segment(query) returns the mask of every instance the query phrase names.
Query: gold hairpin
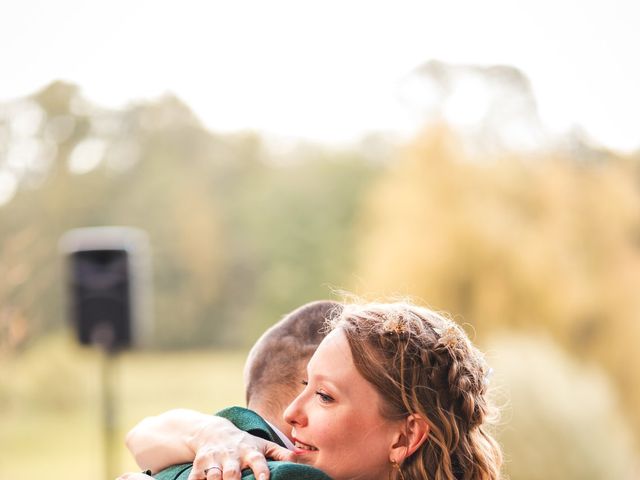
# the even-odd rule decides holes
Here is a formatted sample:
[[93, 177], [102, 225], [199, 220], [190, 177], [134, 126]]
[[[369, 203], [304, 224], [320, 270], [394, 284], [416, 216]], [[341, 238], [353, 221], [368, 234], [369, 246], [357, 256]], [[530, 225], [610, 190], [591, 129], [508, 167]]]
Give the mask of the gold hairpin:
[[406, 333], [405, 323], [401, 319], [389, 319], [384, 325], [385, 332], [389, 334], [395, 333], [400, 336]]

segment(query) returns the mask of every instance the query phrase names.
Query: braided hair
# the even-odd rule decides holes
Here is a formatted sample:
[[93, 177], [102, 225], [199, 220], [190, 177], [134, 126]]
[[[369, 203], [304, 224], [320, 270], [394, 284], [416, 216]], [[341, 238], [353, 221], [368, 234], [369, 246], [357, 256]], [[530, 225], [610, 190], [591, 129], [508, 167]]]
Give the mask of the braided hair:
[[474, 347], [462, 328], [447, 318], [433, 311], [407, 303], [374, 303], [370, 304], [347, 304], [329, 323], [329, 328], [342, 330], [346, 335], [356, 367], [362, 376], [375, 387], [383, 399], [381, 416], [391, 419], [401, 419], [415, 414], [426, 420], [429, 430], [426, 441], [400, 465], [400, 476], [405, 479], [452, 480], [496, 480], [500, 477], [501, 454], [498, 444], [486, 430], [486, 424], [494, 411], [486, 397], [488, 368], [480, 351]]

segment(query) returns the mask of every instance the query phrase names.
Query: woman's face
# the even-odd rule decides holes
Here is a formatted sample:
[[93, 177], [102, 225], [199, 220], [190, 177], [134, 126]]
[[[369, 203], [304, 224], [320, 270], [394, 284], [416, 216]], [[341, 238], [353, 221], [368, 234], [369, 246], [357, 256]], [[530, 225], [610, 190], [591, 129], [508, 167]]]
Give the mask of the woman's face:
[[355, 366], [345, 333], [339, 329], [330, 333], [322, 342], [308, 364], [306, 386], [299, 396], [285, 409], [284, 418], [292, 427], [292, 435], [299, 461], [324, 471], [335, 480], [387, 478], [390, 467], [390, 452], [400, 430], [400, 422], [387, 420], [380, 415], [381, 397], [374, 387], [361, 376]]

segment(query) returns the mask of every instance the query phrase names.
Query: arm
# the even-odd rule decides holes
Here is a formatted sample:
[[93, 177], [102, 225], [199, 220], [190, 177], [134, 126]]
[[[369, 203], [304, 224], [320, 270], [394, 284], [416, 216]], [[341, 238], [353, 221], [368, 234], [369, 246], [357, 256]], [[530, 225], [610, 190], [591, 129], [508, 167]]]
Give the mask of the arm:
[[145, 418], [127, 434], [126, 443], [139, 466], [157, 472], [171, 465], [190, 462], [195, 462], [190, 478], [204, 478], [200, 473], [206, 468], [217, 463], [226, 471], [231, 470], [237, 471], [237, 477], [233, 473], [229, 478], [240, 478], [240, 469], [251, 468], [258, 480], [263, 473], [266, 480], [270, 477], [265, 457], [281, 460], [292, 460], [292, 453], [274, 443], [258, 438], [238, 429], [232, 422], [223, 418], [204, 414], [195, 411], [183, 409], [175, 409], [156, 416]]
[[140, 468], [148, 468], [155, 472], [163, 469], [171, 465], [189, 462], [193, 461], [198, 447], [193, 443], [200, 432], [209, 427], [214, 432], [219, 432], [224, 435], [225, 430], [235, 429], [232, 423], [225, 419], [186, 409], [174, 409], [156, 416], [147, 417], [137, 424], [126, 436], [126, 444]]

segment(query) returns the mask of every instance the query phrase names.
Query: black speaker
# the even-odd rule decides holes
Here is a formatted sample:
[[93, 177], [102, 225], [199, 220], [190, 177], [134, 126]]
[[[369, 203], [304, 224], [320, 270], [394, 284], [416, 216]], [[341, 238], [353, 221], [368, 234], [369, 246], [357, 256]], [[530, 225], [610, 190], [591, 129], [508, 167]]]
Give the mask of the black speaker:
[[143, 254], [146, 249], [146, 237], [136, 230], [120, 227], [96, 227], [74, 230], [63, 237], [62, 247], [66, 256], [69, 300], [69, 317], [79, 342], [84, 345], [98, 344], [112, 351], [130, 347], [143, 341], [147, 329], [141, 327], [148, 323], [143, 310], [143, 296], [145, 291]]
[[129, 347], [132, 339], [130, 282], [129, 273], [130, 269], [128, 255], [125, 250], [111, 249], [109, 250], [96, 250], [76, 251], [70, 255], [71, 318], [75, 328], [79, 342], [83, 344], [102, 343], [115, 347]]

